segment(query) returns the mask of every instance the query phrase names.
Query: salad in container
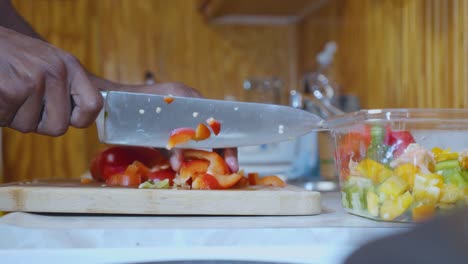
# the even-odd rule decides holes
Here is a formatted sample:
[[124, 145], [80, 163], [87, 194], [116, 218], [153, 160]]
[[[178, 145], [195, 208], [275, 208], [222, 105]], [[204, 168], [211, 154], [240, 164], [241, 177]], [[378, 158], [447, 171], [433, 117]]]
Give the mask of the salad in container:
[[377, 220], [403, 222], [418, 222], [428, 220], [468, 205], [468, 110], [456, 109], [384, 109], [380, 110], [364, 110], [336, 117], [328, 121], [335, 139], [335, 158], [339, 176], [342, 205], [349, 213]]

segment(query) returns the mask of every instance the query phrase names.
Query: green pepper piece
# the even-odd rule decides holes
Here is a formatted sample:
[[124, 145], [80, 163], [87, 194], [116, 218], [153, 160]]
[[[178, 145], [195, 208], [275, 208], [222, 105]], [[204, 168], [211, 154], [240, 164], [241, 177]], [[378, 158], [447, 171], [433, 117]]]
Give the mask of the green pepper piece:
[[439, 162], [435, 165], [435, 169], [436, 171], [440, 171], [449, 169], [460, 168], [460, 164], [459, 164], [458, 160], [454, 159], [456, 160], [447, 160]]
[[447, 183], [451, 183], [455, 185], [460, 188], [464, 188], [466, 185], [466, 183], [464, 177], [463, 177], [459, 168], [450, 168], [452, 169], [447, 169], [442, 171], [442, 174], [444, 178], [444, 182]]

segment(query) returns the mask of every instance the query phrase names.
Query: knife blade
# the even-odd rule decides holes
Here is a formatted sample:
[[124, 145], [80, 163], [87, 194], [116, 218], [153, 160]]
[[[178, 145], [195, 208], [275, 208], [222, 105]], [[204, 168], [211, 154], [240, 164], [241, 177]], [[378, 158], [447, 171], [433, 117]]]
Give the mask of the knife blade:
[[205, 149], [249, 146], [291, 140], [316, 130], [324, 130], [323, 119], [309, 112], [291, 107], [278, 105], [182, 97], [170, 96], [175, 100], [170, 104], [165, 101], [165, 96], [161, 95], [113, 91], [102, 93], [105, 100], [105, 104], [97, 119], [97, 125], [100, 142], [108, 144], [156, 147], [166, 147], [171, 132], [175, 129], [183, 127], [196, 128], [199, 123], [206, 123], [207, 118], [213, 118], [221, 123], [221, 131], [216, 137], [213, 133], [207, 140], [199, 141], [190, 141], [176, 147], [181, 148], [200, 148]]

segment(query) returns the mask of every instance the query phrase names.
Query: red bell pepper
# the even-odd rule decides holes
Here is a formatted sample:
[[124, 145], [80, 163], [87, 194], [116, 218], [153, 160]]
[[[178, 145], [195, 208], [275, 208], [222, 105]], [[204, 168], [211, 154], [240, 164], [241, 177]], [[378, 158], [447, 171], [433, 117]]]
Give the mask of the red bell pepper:
[[408, 146], [409, 144], [414, 143], [416, 142], [410, 131], [395, 131], [391, 130], [388, 126], [386, 136], [384, 140], [384, 143], [392, 148], [393, 152], [392, 151], [393, 158], [396, 158], [400, 156], [405, 150]]

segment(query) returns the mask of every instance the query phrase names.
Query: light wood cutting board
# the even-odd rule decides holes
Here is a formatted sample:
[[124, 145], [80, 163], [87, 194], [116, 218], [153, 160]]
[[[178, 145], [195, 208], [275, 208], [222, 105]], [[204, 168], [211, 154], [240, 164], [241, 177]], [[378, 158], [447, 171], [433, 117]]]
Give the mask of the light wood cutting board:
[[16, 183], [0, 185], [0, 211], [46, 212], [61, 213], [127, 214], [193, 215], [308, 215], [319, 214], [321, 210], [320, 193], [306, 190], [293, 186], [288, 186], [284, 188], [278, 188], [254, 186], [247, 189], [225, 190], [181, 190], [171, 189], [163, 190], [108, 187], [102, 187], [100, 183], [95, 183], [83, 185], [76, 181], [68, 180], [66, 181], [45, 181], [33, 183]]

